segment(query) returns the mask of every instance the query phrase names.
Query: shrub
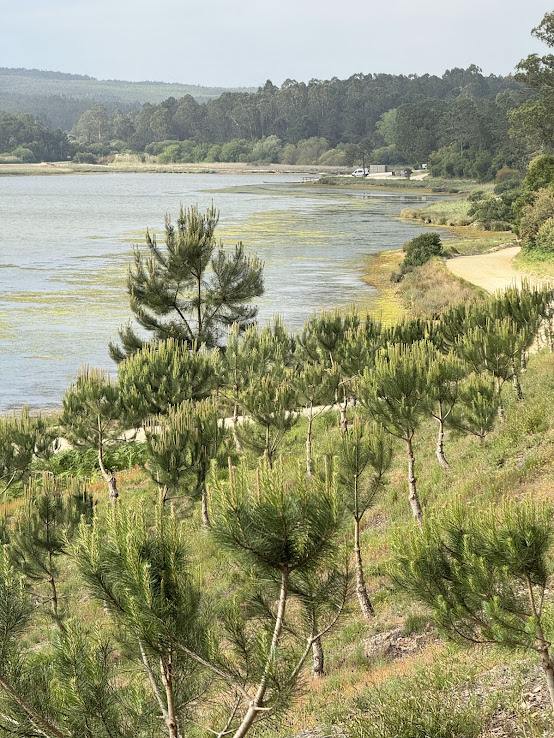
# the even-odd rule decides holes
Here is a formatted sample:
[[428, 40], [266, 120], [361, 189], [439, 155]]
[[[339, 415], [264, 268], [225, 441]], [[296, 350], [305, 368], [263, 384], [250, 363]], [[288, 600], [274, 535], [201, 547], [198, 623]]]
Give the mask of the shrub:
[[405, 255], [402, 267], [413, 266], [421, 266], [434, 256], [441, 256], [443, 252], [442, 243], [439, 234], [434, 232], [421, 234], [405, 244], [403, 248]]
[[554, 192], [548, 188], [544, 188], [539, 190], [533, 203], [523, 207], [521, 220], [519, 230], [519, 234], [523, 242], [524, 248], [533, 248], [535, 245], [535, 239], [542, 225], [548, 220], [554, 217]]
[[536, 236], [535, 243], [536, 250], [537, 249], [554, 255], [554, 217], [551, 217], [544, 222], [540, 227]]

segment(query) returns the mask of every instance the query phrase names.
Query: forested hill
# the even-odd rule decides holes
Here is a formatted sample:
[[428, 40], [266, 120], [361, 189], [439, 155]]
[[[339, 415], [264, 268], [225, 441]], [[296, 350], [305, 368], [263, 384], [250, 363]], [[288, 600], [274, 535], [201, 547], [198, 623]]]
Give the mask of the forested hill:
[[[54, 128], [69, 130], [74, 126], [82, 113], [96, 104], [103, 103], [111, 113], [118, 109], [126, 112], [145, 103], [157, 104], [172, 96], [179, 97], [190, 95], [199, 102], [205, 102], [230, 90], [222, 87], [204, 87], [195, 85], [149, 81], [135, 82], [116, 80], [99, 80], [89, 76], [33, 69], [0, 67], [0, 111], [12, 113], [26, 113], [39, 118]], [[251, 91], [250, 88], [236, 88], [238, 92]]]

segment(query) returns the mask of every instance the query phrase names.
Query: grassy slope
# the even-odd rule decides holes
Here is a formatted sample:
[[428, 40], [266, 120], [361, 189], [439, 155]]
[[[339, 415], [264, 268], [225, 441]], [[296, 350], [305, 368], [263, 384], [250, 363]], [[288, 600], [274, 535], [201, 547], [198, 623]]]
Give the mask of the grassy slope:
[[[353, 721], [363, 707], [375, 709], [375, 701], [405, 717], [407, 696], [416, 690], [420, 701], [447, 706], [450, 713], [469, 719], [473, 714], [468, 698], [477, 693], [484, 726], [507, 726], [516, 714], [519, 728], [508, 735], [529, 736], [549, 735], [544, 726], [546, 694], [534, 658], [508, 655], [495, 648], [459, 649], [439, 640], [421, 609], [394, 590], [380, 573], [392, 536], [399, 526], [413, 526], [407, 496], [404, 450], [399, 445], [384, 493], [363, 522], [362, 547], [371, 595], [377, 615], [369, 626], [360, 616], [355, 599], [335, 631], [325, 639], [327, 677], [313, 682], [306, 673], [302, 691], [286, 718], [259, 726], [253, 733], [261, 738], [289, 736], [314, 728], [339, 730]], [[434, 459], [435, 421], [425, 423], [416, 438], [416, 470], [421, 498], [427, 510], [441, 507], [456, 497], [473, 506], [483, 506], [507, 496], [520, 497], [530, 495], [538, 499], [554, 499], [554, 356], [543, 353], [532, 356], [522, 382], [526, 400], [517, 402], [510, 386], [505, 389], [507, 423], [498, 427], [481, 443], [471, 438], [448, 438], [446, 450], [452, 470], [445, 475]], [[212, 594], [222, 598], [233, 591], [235, 572], [230, 562], [222, 569], [217, 549], [203, 532], [197, 510], [187, 524], [191, 555]], [[139, 468], [121, 475], [119, 486], [124, 500], [134, 505], [140, 500], [154, 500], [153, 484]], [[332, 412], [315, 420], [316, 453], [328, 452], [338, 441], [337, 418]], [[72, 573], [65, 578], [62, 595], [83, 598], [83, 619], [93, 621], [99, 614], [95, 606], [79, 593], [79, 582]], [[282, 449], [285, 458], [303, 457], [305, 421], [301, 421], [286, 439]], [[392, 631], [393, 649], [379, 645], [379, 635]], [[539, 709], [528, 710], [521, 691], [532, 693]], [[92, 485], [104, 506], [105, 493], [103, 483]], [[37, 641], [46, 634], [46, 622], [36, 633]], [[397, 733], [404, 738], [412, 738], [412, 733]], [[445, 719], [438, 709], [437, 720]]]

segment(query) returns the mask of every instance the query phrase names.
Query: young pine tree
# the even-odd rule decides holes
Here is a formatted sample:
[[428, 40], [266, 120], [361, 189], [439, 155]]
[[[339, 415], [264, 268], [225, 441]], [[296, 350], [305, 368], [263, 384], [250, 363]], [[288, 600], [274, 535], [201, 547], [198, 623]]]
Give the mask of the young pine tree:
[[218, 405], [212, 400], [208, 399], [197, 403], [186, 402], [174, 408], [170, 408], [167, 415], [154, 418], [146, 427], [147, 450], [151, 475], [162, 489], [162, 505], [169, 499], [186, 496], [193, 500], [201, 498], [202, 518], [205, 527], [209, 527], [208, 495], [206, 483], [211, 464], [220, 458], [225, 437], [224, 421], [219, 417]]
[[25, 574], [29, 581], [38, 584], [47, 582], [50, 592], [45, 601], [50, 602], [52, 618], [61, 630], [65, 630], [59, 608], [59, 599], [57, 585], [59, 574], [59, 559], [67, 553], [67, 548], [82, 517], [90, 522], [93, 512], [93, 501], [82, 484], [72, 479], [60, 481], [45, 473], [40, 483], [34, 481], [26, 488], [24, 504], [16, 519], [11, 544], [19, 569]]
[[176, 519], [158, 508], [155, 524], [149, 525], [143, 512], [135, 514], [114, 505], [108, 513], [107, 522], [94, 521], [92, 526], [82, 522], [73, 552], [74, 558], [90, 592], [107, 609], [116, 626], [115, 632], [123, 645], [130, 649], [132, 660], [141, 667], [149, 683], [152, 697], [169, 738], [182, 738], [184, 731], [183, 725], [190, 715], [189, 704], [206, 687], [198, 677], [197, 663], [176, 646], [177, 641], [197, 653], [203, 654], [203, 629], [200, 616], [200, 595], [198, 587], [189, 572], [183, 529]]
[[339, 449], [337, 463], [338, 479], [345, 506], [354, 519], [354, 547], [356, 582], [356, 592], [362, 613], [367, 620], [371, 619], [375, 613], [368, 594], [363, 569], [363, 563], [360, 542], [360, 528], [364, 515], [374, 502], [392, 459], [392, 447], [389, 436], [375, 423], [369, 425], [356, 418], [351, 430], [343, 435]]
[[122, 412], [118, 387], [111, 380], [108, 374], [101, 370], [85, 367], [80, 373], [76, 381], [66, 392], [63, 398], [63, 410], [60, 422], [71, 442], [78, 447], [96, 447], [99, 467], [108, 488], [110, 499], [113, 503], [119, 496], [115, 474], [108, 470], [104, 463], [104, 448], [106, 440], [111, 440], [118, 436]]
[[428, 403], [430, 415], [439, 423], [436, 451], [436, 457], [442, 469], [448, 470], [449, 465], [444, 452], [445, 427], [458, 401], [461, 382], [467, 373], [466, 368], [458, 358], [452, 354], [442, 355], [437, 353], [436, 357], [430, 363], [428, 373]]
[[209, 352], [203, 347], [191, 351], [188, 346], [171, 339], [145, 346], [121, 363], [118, 370], [118, 385], [122, 408], [126, 423], [134, 428], [143, 424], [152, 416], [167, 413], [170, 406], [176, 406], [186, 401], [196, 401], [208, 398], [218, 384], [217, 378], [220, 373], [218, 352]]
[[[327, 576], [314, 577], [320, 566], [330, 571], [334, 566], [335, 545], [341, 522], [340, 506], [336, 486], [330, 481], [326, 484], [299, 475], [295, 482], [286, 480], [281, 463], [271, 470], [267, 464], [259, 472], [255, 483], [251, 484], [247, 470], [230, 468], [229, 484], [216, 484], [214, 499], [213, 533], [217, 541], [234, 557], [246, 575], [254, 574], [264, 591], [261, 599], [267, 601], [269, 593], [272, 603], [270, 617], [266, 619], [267, 639], [257, 638], [263, 648], [246, 673], [248, 681], [243, 690], [246, 698], [240, 705], [233, 738], [243, 738], [254, 723], [291, 696], [300, 671], [315, 642], [333, 627], [344, 606], [347, 588], [339, 587], [341, 594], [337, 596], [334, 584], [333, 613], [326, 608], [326, 623], [320, 624], [322, 603], [325, 591], [330, 592], [331, 585]], [[300, 636], [305, 648], [294, 663], [286, 646], [285, 634], [298, 632], [289, 618], [295, 614], [290, 601], [299, 598], [309, 628]], [[314, 615], [320, 628], [319, 632], [315, 632]]]
[[401, 344], [392, 345], [378, 352], [374, 368], [366, 371], [357, 384], [358, 397], [360, 402], [387, 433], [405, 442], [408, 460], [408, 477], [409, 499], [414, 517], [420, 526], [423, 514], [417, 490], [413, 441], [415, 433], [425, 413], [429, 395], [428, 374], [432, 352], [431, 347], [422, 341], [409, 346]]
[[552, 512], [549, 508], [527, 501], [514, 500], [492, 507], [485, 512], [458, 505], [440, 518], [433, 518], [416, 534], [405, 530], [397, 537], [391, 575], [398, 584], [429, 607], [438, 626], [449, 638], [468, 643], [497, 643], [511, 650], [525, 650], [535, 652], [540, 658], [554, 711], [554, 661], [550, 643], [545, 634], [546, 609], [551, 579]]
[[[258, 309], [248, 303], [263, 292], [263, 264], [258, 258], [245, 256], [242, 243], [237, 244], [233, 252], [226, 252], [221, 245], [216, 245], [215, 232], [220, 213], [212, 206], [203, 214], [195, 206], [185, 209], [181, 206], [175, 227], [166, 215], [164, 246], [158, 244], [155, 237], [146, 231], [146, 252], [134, 246], [134, 267], [129, 270], [128, 285], [131, 309], [138, 324], [152, 335], [154, 341], [172, 339], [191, 348], [205, 344], [211, 348], [218, 344], [227, 327], [236, 322], [242, 330], [252, 324]], [[144, 346], [145, 342], [129, 325], [120, 331], [121, 346], [110, 343], [110, 354], [117, 363]]]

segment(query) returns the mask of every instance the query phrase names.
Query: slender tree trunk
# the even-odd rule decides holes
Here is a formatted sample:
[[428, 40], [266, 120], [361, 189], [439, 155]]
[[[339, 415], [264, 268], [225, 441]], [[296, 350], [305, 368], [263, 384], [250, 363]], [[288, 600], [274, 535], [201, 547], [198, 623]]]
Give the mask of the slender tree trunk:
[[499, 379], [495, 377], [496, 390], [499, 399], [498, 412], [498, 417], [500, 422], [503, 423], [505, 422], [505, 418], [504, 407], [502, 402], [501, 389], [501, 384]]
[[270, 449], [271, 444], [270, 433], [270, 426], [268, 425], [265, 430], [265, 447], [264, 454], [268, 463], [270, 469], [274, 468], [273, 467], [273, 460], [272, 455]]
[[306, 443], [306, 463], [307, 475], [312, 478], [313, 474], [312, 447], [312, 436], [313, 414], [313, 401], [310, 401], [309, 407], [308, 422], [307, 438]]
[[180, 738], [176, 715], [171, 670], [171, 655], [167, 664], [164, 663], [163, 659], [160, 659], [160, 670], [162, 682], [166, 693], [167, 709], [167, 715], [165, 719], [169, 738]]
[[354, 546], [355, 560], [356, 582], [356, 592], [362, 613], [366, 620], [370, 620], [374, 617], [375, 613], [368, 594], [363, 571], [363, 564], [360, 545], [360, 518], [354, 517]]
[[197, 298], [198, 302], [197, 307], [198, 336], [198, 343], [201, 344], [202, 323], [201, 300], [201, 279], [202, 278], [198, 277], [197, 282]]
[[444, 470], [448, 470], [450, 468], [447, 460], [444, 453], [444, 444], [445, 434], [444, 419], [441, 417], [437, 418], [439, 425], [439, 429], [437, 442], [436, 453], [437, 458], [440, 465]]
[[209, 529], [211, 526], [208, 507], [208, 492], [205, 483], [202, 488], [201, 504], [202, 514], [202, 521], [204, 528]]
[[239, 454], [242, 450], [242, 446], [239, 440], [237, 433], [237, 429], [239, 413], [239, 407], [238, 403], [234, 403], [233, 412], [232, 422], [233, 426], [233, 437], [235, 445], [236, 450]]
[[321, 638], [318, 638], [313, 641], [312, 648], [313, 661], [312, 674], [313, 678], [320, 678], [324, 676], [324, 653], [322, 645]]
[[512, 369], [513, 373], [512, 380], [513, 386], [517, 396], [518, 400], [523, 400], [524, 398], [519, 378], [516, 368], [515, 363], [516, 362], [512, 362]]
[[554, 666], [550, 657], [548, 647], [539, 652], [541, 659], [541, 665], [545, 674], [548, 689], [552, 708], [554, 712]]
[[51, 601], [51, 609], [53, 618], [56, 625], [61, 632], [65, 633], [66, 629], [59, 617], [58, 604], [59, 604], [56, 584], [54, 576], [50, 575], [47, 581], [50, 586], [52, 594]]
[[537, 609], [533, 588], [530, 577], [527, 575], [527, 590], [532, 613], [536, 623], [536, 633], [541, 645], [537, 650], [541, 659], [541, 665], [544, 671], [547, 683], [552, 708], [554, 712], [554, 666], [549, 651], [550, 642], [546, 640], [542, 627], [541, 618], [541, 608]]
[[103, 461], [103, 437], [100, 414], [98, 416], [98, 429], [99, 433], [98, 444], [98, 459], [101, 472], [103, 477], [107, 483], [108, 487], [110, 500], [115, 503], [119, 495], [117, 488], [117, 484], [116, 477], [108, 472]]
[[340, 405], [340, 428], [345, 435], [348, 431], [348, 420], [347, 413], [348, 401], [346, 395], [343, 401]]
[[421, 528], [423, 513], [417, 491], [417, 481], [415, 475], [415, 461], [412, 442], [412, 438], [410, 436], [405, 443], [407, 443], [408, 459], [408, 474], [409, 496], [409, 501], [412, 509], [413, 515], [417, 523]]
[[260, 708], [263, 707], [263, 702], [269, 678], [270, 673], [276, 654], [283, 627], [285, 611], [288, 594], [288, 590], [289, 574], [288, 570], [283, 570], [281, 576], [281, 583], [278, 608], [270, 650], [266, 665], [256, 693], [250, 704], [246, 713], [241, 723], [235, 732], [233, 738], [244, 738], [253, 723]]

